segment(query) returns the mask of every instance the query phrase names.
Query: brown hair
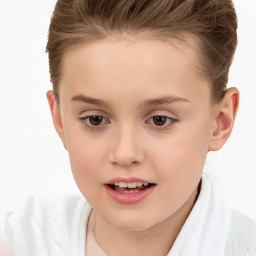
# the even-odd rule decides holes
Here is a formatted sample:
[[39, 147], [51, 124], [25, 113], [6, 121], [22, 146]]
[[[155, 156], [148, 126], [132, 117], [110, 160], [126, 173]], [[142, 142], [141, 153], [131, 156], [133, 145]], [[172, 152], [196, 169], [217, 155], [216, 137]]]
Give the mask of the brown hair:
[[232, 0], [58, 0], [53, 13], [49, 30], [47, 49], [49, 56], [50, 73], [54, 91], [57, 101], [59, 101], [59, 83], [61, 79], [62, 61], [64, 56], [67, 51], [82, 44], [106, 38], [115, 35], [126, 33], [134, 35], [150, 33], [148, 34], [154, 34], [156, 39], [161, 38], [176, 37], [183, 41], [182, 34], [188, 33], [197, 38], [200, 43], [200, 66], [207, 79], [212, 83], [212, 89], [213, 99], [220, 101], [224, 94], [228, 80], [228, 76], [229, 70], [237, 44], [237, 19]]

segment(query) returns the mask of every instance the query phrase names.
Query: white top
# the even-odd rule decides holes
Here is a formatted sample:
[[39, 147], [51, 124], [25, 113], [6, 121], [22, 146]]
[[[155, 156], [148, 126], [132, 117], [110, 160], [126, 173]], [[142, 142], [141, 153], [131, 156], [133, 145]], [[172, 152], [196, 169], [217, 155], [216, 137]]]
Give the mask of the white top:
[[[5, 224], [5, 232], [13, 248], [14, 256], [85, 256], [85, 251], [87, 256], [101, 256], [103, 252], [98, 246], [94, 239], [93, 233], [89, 232], [87, 239], [87, 248], [85, 244], [86, 238], [86, 228], [91, 210], [90, 206], [82, 196], [70, 195], [51, 198], [31, 197], [20, 211], [6, 215]], [[208, 176], [203, 175], [200, 194], [190, 214], [180, 232], [168, 256], [256, 256], [256, 223], [250, 219], [234, 211], [225, 204], [216, 190]], [[95, 254], [94, 248], [97, 248], [99, 254]]]

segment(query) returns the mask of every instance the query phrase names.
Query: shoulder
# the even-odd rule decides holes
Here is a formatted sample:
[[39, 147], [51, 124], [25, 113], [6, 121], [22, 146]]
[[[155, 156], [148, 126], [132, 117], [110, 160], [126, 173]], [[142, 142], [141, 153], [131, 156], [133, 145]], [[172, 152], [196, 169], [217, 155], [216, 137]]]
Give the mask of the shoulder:
[[14, 211], [7, 214], [6, 218], [11, 225], [19, 224], [23, 226], [28, 225], [32, 225], [32, 223], [40, 225], [50, 224], [49, 223], [53, 224], [52, 221], [56, 222], [61, 221], [66, 221], [68, 216], [71, 220], [75, 215], [82, 214], [83, 210], [87, 206], [85, 200], [82, 196], [78, 195], [68, 194], [63, 195], [39, 196], [30, 196]]
[[234, 210], [233, 209], [229, 235], [226, 250], [226, 255], [242, 256], [252, 256], [256, 255], [256, 222], [253, 220]]
[[80, 226], [85, 225], [86, 220], [90, 212], [90, 207], [83, 197], [79, 195], [75, 195], [65, 194], [66, 195], [42, 196], [30, 196], [18, 209], [13, 212], [9, 213], [5, 216], [5, 232], [15, 251], [24, 252], [18, 255], [49, 255], [50, 252], [56, 255], [66, 255], [65, 250], [70, 252], [72, 256], [72, 246], [70, 242], [73, 236], [79, 237]]
[[218, 219], [218, 224], [215, 223], [217, 227], [215, 234], [216, 236], [215, 241], [219, 246], [223, 241], [223, 251], [225, 251], [225, 256], [256, 256], [256, 222], [253, 220], [233, 209], [232, 208], [225, 198], [223, 198], [217, 186], [214, 178], [210, 175], [204, 175], [202, 184], [205, 195], [209, 194], [212, 196], [202, 202], [206, 205], [207, 200], [213, 202], [207, 206], [212, 210], [210, 212], [213, 214], [211, 218], [211, 222], [213, 222], [213, 219]]

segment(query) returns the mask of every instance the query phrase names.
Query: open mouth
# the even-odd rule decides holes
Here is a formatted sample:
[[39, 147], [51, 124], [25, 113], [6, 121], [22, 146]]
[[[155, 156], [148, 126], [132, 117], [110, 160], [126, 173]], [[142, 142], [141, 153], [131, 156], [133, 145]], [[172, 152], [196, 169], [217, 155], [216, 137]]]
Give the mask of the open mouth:
[[107, 185], [112, 189], [121, 193], [137, 193], [146, 190], [155, 185], [154, 183], [150, 183], [136, 182], [124, 183], [126, 182], [115, 182]]
[[157, 185], [156, 183], [152, 183], [134, 178], [127, 179], [123, 178], [117, 178], [115, 179], [110, 181], [104, 184], [106, 189], [107, 194], [115, 201], [122, 204], [134, 204], [139, 203], [146, 199], [154, 190]]

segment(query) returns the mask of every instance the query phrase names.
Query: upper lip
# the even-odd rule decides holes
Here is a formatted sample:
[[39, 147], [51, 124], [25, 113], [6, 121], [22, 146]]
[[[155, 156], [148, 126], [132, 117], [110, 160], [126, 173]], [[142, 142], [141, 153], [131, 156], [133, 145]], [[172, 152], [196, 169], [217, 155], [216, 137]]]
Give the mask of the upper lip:
[[114, 178], [106, 182], [105, 184], [111, 184], [120, 182], [129, 183], [135, 182], [150, 183], [152, 184], [152, 182], [139, 178], [133, 177], [125, 178], [127, 177], [117, 177], [115, 178]]

